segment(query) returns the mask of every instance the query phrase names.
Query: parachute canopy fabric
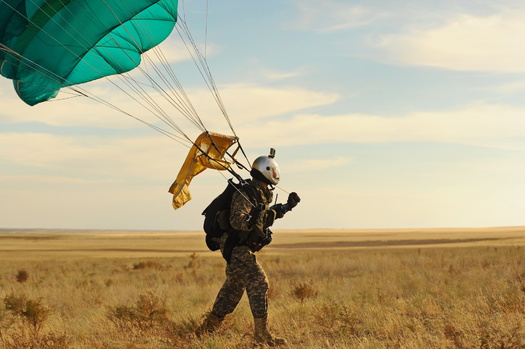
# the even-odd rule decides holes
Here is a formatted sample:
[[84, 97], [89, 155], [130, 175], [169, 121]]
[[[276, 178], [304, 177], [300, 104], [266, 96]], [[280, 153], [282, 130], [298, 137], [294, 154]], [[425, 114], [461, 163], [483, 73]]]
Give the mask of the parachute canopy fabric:
[[173, 31], [177, 18], [177, 0], [1, 0], [0, 5], [0, 73], [13, 81], [16, 91], [22, 100], [31, 106], [55, 97], [60, 88], [90, 81], [111, 75], [123, 73], [131, 70], [140, 64], [141, 54], [162, 42]]
[[186, 203], [191, 200], [191, 195], [189, 189], [190, 182], [194, 177], [208, 168], [219, 170], [227, 170], [231, 166], [230, 162], [224, 160], [225, 153], [233, 144], [237, 143], [238, 138], [234, 136], [229, 136], [211, 132], [202, 132], [198, 137], [191, 148], [179, 172], [175, 181], [170, 187], [169, 192], [173, 194], [173, 198], [172, 205], [175, 210], [181, 207]]

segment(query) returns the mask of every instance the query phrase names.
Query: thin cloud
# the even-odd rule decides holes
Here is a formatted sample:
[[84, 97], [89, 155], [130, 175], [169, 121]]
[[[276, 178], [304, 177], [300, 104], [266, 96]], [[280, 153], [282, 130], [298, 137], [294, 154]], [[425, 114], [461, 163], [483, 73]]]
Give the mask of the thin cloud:
[[[39, 122], [55, 126], [100, 127], [119, 129], [144, 128], [144, 125], [133, 118], [114, 110], [107, 106], [85, 98], [78, 98], [61, 101], [46, 102], [30, 108], [17, 98], [15, 92], [8, 90], [3, 84], [3, 92], [0, 88], [0, 121], [12, 123], [27, 122]], [[220, 86], [220, 92], [235, 125], [318, 106], [332, 104], [341, 97], [334, 93], [326, 93], [294, 87], [271, 88], [248, 84], [234, 84]], [[207, 89], [188, 89], [186, 92], [207, 128], [213, 129], [227, 125], [213, 97]], [[139, 119], [154, 124], [159, 124], [159, 119], [135, 101], [132, 97], [106, 87], [104, 83], [93, 85], [94, 94], [98, 95], [124, 111], [130, 112]], [[195, 131], [196, 127], [186, 120], [184, 116], [163, 98], [156, 93], [151, 93], [151, 96], [174, 122], [185, 132]]]
[[[170, 36], [163, 42], [157, 46], [143, 54], [141, 62], [142, 66], [146, 69], [149, 64], [161, 65], [193, 60], [195, 53], [192, 48], [194, 46], [185, 44], [177, 30], [174, 30]], [[195, 45], [202, 54], [206, 53], [206, 57], [210, 57], [220, 52], [220, 48], [216, 45], [208, 42], [204, 44], [199, 42], [195, 42]], [[189, 41], [186, 37], [184, 40]]]
[[467, 14], [457, 14], [443, 24], [434, 28], [412, 29], [404, 33], [388, 34], [383, 36], [377, 47], [388, 53], [388, 58], [393, 61], [404, 64], [436, 67], [454, 70], [477, 71], [514, 72], [525, 72], [525, 43], [522, 39], [525, 35], [525, 11], [515, 11], [503, 11], [496, 14], [484, 16], [478, 16]]
[[[416, 112], [400, 117], [390, 117], [362, 114], [351, 114], [335, 116], [325, 116], [309, 114], [297, 115], [292, 120], [273, 120], [264, 125], [260, 124], [240, 129], [238, 134], [242, 134], [252, 142], [265, 142], [281, 146], [292, 145], [342, 143], [380, 143], [403, 142], [436, 142], [477, 145], [491, 147], [504, 147], [511, 144], [519, 150], [525, 148], [519, 143], [508, 143], [512, 138], [525, 136], [525, 109], [504, 105], [492, 105], [484, 103], [476, 103], [456, 110], [428, 112]], [[293, 128], [293, 133], [289, 132]]]
[[240, 84], [238, 85], [231, 85], [222, 89], [222, 96], [227, 101], [233, 115], [239, 116], [239, 123], [251, 122], [257, 119], [280, 115], [308, 108], [324, 105], [332, 104], [340, 98], [338, 94], [313, 91], [295, 87], [270, 88]]
[[[252, 124], [257, 121], [300, 111], [308, 108], [331, 104], [340, 99], [339, 94], [314, 91], [296, 87], [283, 87], [277, 88], [265, 87], [249, 84], [232, 84], [220, 86], [220, 93], [232, 122], [235, 129]], [[203, 116], [203, 120], [208, 129], [219, 132], [223, 129], [224, 123], [224, 119], [218, 110], [217, 106], [214, 101], [210, 99], [210, 95], [209, 91], [200, 89], [189, 91], [191, 100], [199, 101], [198, 109], [199, 114]]]
[[305, 69], [301, 67], [292, 71], [275, 71], [277, 70], [264, 69], [260, 70], [260, 74], [261, 74], [263, 80], [270, 81], [275, 81], [286, 80], [292, 78], [300, 77], [305, 75], [304, 70]]
[[0, 161], [6, 164], [31, 168], [33, 173], [46, 175], [46, 173], [62, 174], [66, 177], [78, 180], [123, 179], [127, 180], [141, 178], [165, 178], [170, 171], [175, 175], [186, 155], [187, 147], [175, 145], [164, 137], [104, 137], [66, 136], [37, 133], [2, 133], [0, 140]]
[[325, 0], [313, 3], [302, 1], [294, 1], [299, 12], [297, 20], [296, 20], [287, 25], [293, 29], [298, 30], [318, 32], [333, 32], [370, 25], [386, 15], [382, 11], [358, 5], [351, 4]]
[[318, 172], [321, 172], [330, 169], [341, 167], [349, 163], [354, 160], [354, 158], [345, 156], [337, 156], [332, 158], [310, 159], [305, 159], [295, 163], [290, 164], [286, 167], [288, 167], [287, 172], [291, 174]]
[[518, 92], [523, 92], [525, 89], [525, 81], [523, 80], [518, 80], [520, 81], [515, 81], [498, 85], [490, 86], [483, 86], [475, 89], [475, 90], [482, 91], [489, 91], [500, 94], [510, 94]]
[[67, 184], [79, 185], [90, 184], [97, 184], [101, 185], [114, 184], [117, 182], [112, 179], [93, 179], [77, 178], [64, 176], [42, 175], [0, 175], [0, 182], [5, 182], [14, 185], [22, 187], [28, 183], [36, 183], [45, 185], [56, 184], [60, 185]]

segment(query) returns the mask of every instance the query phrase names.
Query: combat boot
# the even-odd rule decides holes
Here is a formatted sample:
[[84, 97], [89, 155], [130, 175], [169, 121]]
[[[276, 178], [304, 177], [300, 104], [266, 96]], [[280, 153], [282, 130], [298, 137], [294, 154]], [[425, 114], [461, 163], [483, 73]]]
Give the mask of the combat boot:
[[211, 312], [209, 312], [203, 322], [197, 329], [195, 333], [198, 338], [207, 333], [212, 333], [216, 331], [220, 326], [223, 320], [224, 320], [224, 316], [223, 318], [218, 317]]
[[254, 345], [257, 346], [263, 345], [267, 345], [271, 347], [283, 346], [287, 346], [287, 342], [286, 339], [277, 337], [272, 334], [268, 329], [268, 321], [267, 316], [263, 318], [254, 318], [255, 331], [254, 336]]

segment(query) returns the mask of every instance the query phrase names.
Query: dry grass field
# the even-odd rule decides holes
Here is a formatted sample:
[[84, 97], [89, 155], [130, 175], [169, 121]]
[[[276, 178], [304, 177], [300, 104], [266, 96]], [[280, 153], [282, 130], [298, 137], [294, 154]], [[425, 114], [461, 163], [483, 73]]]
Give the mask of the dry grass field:
[[[270, 278], [270, 323], [273, 331], [287, 338], [292, 348], [525, 348], [525, 228], [470, 229], [326, 231], [276, 231], [272, 245], [258, 254], [258, 259]], [[218, 333], [198, 339], [192, 333], [209, 309], [224, 279], [224, 262], [219, 254], [207, 251], [201, 232], [53, 231], [0, 231], [0, 348], [252, 348], [252, 321], [246, 296]]]

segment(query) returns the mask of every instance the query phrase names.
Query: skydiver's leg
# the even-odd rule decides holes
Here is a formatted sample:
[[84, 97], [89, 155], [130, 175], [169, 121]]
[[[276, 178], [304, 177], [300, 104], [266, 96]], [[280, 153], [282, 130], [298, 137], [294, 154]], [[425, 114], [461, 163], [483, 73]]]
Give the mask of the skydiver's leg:
[[226, 268], [226, 279], [218, 294], [212, 309], [212, 313], [218, 317], [221, 318], [233, 312], [241, 299], [245, 289], [245, 284], [243, 278], [240, 277], [239, 270], [243, 268], [239, 265], [239, 260], [237, 257], [238, 251], [241, 247], [234, 248], [230, 262]]
[[245, 281], [246, 289], [252, 314], [254, 318], [263, 318], [267, 316], [268, 310], [268, 297], [269, 281], [262, 267], [257, 263], [255, 254], [248, 249], [247, 249], [239, 256], [242, 260], [242, 270], [240, 271], [242, 279]]
[[268, 324], [268, 294], [269, 284], [267, 276], [261, 266], [257, 263], [255, 255], [252, 252], [251, 257], [251, 265], [246, 276], [246, 288], [253, 317], [254, 317], [254, 345], [257, 347], [262, 346], [278, 347], [287, 345], [286, 339], [274, 335], [269, 331]]

